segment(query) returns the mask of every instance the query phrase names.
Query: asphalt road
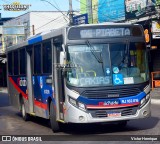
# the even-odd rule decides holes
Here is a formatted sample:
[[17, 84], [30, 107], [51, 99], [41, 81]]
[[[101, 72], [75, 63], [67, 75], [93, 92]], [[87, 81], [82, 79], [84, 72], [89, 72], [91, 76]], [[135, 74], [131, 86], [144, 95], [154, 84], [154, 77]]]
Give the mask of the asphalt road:
[[[151, 105], [152, 116], [149, 118], [129, 121], [126, 127], [125, 128], [121, 128], [114, 124], [101, 124], [79, 125], [65, 125], [63, 131], [58, 133], [53, 133], [51, 129], [50, 128], [48, 120], [36, 117], [32, 117], [30, 121], [26, 122], [22, 119], [21, 115], [18, 111], [18, 110], [9, 105], [9, 102], [8, 95], [3, 93], [0, 93], [0, 135], [45, 135], [62, 136], [73, 136], [75, 141], [77, 137], [80, 141], [79, 136], [82, 140], [81, 141], [94, 139], [97, 135], [103, 136], [107, 136], [109, 135], [113, 136], [113, 140], [115, 136], [115, 140], [116, 142], [116, 136], [119, 135], [123, 135], [124, 137], [128, 135], [137, 135], [135, 136], [142, 135], [147, 135], [149, 136], [160, 135], [160, 103], [156, 103]], [[100, 141], [102, 142], [98, 142], [99, 144], [104, 142]], [[149, 142], [144, 142], [147, 143]]]

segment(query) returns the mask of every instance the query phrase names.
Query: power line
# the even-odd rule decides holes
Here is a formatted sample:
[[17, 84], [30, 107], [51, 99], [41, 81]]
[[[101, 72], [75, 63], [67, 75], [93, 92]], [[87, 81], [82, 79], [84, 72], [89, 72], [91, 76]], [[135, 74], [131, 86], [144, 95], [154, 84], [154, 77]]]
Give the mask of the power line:
[[44, 1], [48, 3], [54, 7], [54, 8], [60, 12], [61, 12], [64, 17], [64, 19], [67, 21], [65, 22], [69, 22], [65, 19], [65, 16], [68, 20], [69, 18], [65, 15], [64, 14], [64, 13], [54, 5], [50, 2], [46, 0], [41, 0], [39, 1]]
[[53, 1], [57, 7], [59, 10], [60, 8], [56, 1], [54, 0]]

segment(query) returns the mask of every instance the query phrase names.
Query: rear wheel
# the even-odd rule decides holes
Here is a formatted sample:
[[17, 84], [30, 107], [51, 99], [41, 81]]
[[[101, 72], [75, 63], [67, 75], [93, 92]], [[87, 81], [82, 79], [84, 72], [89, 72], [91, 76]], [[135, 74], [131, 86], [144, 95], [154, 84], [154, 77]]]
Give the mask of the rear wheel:
[[23, 98], [21, 101], [21, 109], [22, 117], [24, 121], [28, 121], [30, 116], [28, 116], [30, 115], [26, 113], [26, 110]]
[[53, 102], [51, 102], [50, 105], [50, 122], [51, 128], [53, 132], [59, 132], [60, 130], [60, 124], [61, 123], [57, 122], [56, 117], [56, 111], [55, 113]]

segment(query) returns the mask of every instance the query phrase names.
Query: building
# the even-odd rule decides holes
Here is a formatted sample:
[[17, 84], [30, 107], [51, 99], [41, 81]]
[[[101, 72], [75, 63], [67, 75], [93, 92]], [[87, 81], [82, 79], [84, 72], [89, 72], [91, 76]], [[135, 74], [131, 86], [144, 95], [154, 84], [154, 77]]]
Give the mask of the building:
[[2, 40], [3, 32], [3, 23], [7, 21], [7, 20], [11, 20], [13, 18], [0, 18], [0, 87], [5, 87], [7, 85], [6, 78], [6, 62], [5, 64], [6, 60], [6, 57], [4, 52], [2, 48], [2, 46], [3, 40], [2, 42], [3, 38]]
[[51, 11], [33, 11], [26, 13], [4, 23], [3, 28], [4, 43], [3, 46], [4, 52], [6, 47], [19, 43], [34, 35], [36, 35], [40, 33], [48, 31], [62, 27], [68, 24], [69, 23], [69, 19], [67, 15], [67, 12]]

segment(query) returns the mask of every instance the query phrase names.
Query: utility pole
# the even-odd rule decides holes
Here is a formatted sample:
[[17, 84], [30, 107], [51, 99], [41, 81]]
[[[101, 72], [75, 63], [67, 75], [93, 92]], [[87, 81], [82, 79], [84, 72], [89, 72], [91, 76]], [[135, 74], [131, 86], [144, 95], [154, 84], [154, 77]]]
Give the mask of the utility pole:
[[32, 25], [32, 30], [34, 36], [35, 34], [35, 29], [34, 25]]
[[69, 14], [70, 26], [73, 25], [73, 13], [72, 4], [72, 0], [69, 0]]

